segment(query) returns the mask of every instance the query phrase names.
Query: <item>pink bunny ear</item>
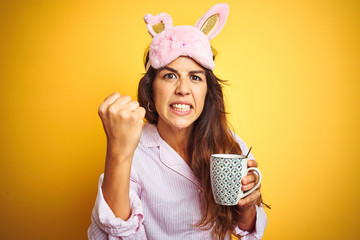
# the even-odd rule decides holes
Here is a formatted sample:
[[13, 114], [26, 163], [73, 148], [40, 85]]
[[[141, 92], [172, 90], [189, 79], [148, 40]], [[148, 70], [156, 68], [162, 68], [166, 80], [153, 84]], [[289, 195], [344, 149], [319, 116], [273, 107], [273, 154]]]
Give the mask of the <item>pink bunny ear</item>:
[[221, 4], [217, 4], [215, 5], [211, 8], [199, 19], [195, 25], [195, 27], [202, 31], [207, 37], [210, 40], [216, 36], [222, 29], [226, 22], [229, 12], [229, 6], [225, 3]]
[[161, 13], [153, 17], [151, 14], [146, 14], [144, 17], [145, 22], [147, 25], [148, 32], [149, 32], [152, 37], [156, 36], [159, 33], [165, 30], [166, 29], [170, 28], [174, 25], [173, 24], [171, 16], [166, 13]]

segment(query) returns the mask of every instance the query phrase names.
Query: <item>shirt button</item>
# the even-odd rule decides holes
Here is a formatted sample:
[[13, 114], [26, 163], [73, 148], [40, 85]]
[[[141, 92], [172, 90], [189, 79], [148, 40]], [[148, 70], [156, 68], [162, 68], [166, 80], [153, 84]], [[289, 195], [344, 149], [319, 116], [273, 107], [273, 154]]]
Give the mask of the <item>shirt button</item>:
[[200, 189], [198, 189], [198, 192], [201, 193], [203, 191]]

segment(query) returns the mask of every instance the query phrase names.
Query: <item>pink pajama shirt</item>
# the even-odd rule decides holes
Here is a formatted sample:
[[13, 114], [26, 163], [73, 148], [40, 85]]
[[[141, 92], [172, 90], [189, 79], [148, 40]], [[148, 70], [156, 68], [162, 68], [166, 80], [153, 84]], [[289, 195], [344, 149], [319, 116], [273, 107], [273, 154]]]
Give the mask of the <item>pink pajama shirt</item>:
[[[120, 218], [116, 218], [103, 197], [101, 188], [103, 179], [103, 175], [100, 177], [98, 189], [98, 193], [93, 211], [91, 217], [92, 223], [88, 230], [88, 235], [89, 239], [179, 239], [190, 239], [199, 240], [213, 239], [211, 230], [205, 231], [193, 226], [201, 219], [201, 207], [203, 200], [202, 189], [198, 180], [188, 165], [160, 136], [155, 125], [145, 123], [140, 141], [133, 158], [130, 181], [130, 193], [131, 215], [127, 221], [124, 221]], [[263, 208], [256, 206], [257, 213], [256, 224], [256, 230], [251, 233], [236, 228], [235, 231], [239, 238], [246, 240], [262, 238], [267, 222], [267, 218]], [[236, 138], [243, 152], [247, 153], [248, 149], [245, 143], [236, 135]], [[227, 239], [231, 239], [230, 233]], [[254, 158], [251, 154], [249, 158]]]

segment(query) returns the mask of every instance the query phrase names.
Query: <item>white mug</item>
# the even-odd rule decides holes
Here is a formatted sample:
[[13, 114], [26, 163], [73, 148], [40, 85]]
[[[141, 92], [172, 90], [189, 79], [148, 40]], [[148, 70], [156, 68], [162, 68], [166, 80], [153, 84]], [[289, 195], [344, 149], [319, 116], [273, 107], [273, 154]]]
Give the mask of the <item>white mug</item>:
[[[217, 204], [230, 206], [237, 205], [240, 199], [245, 197], [257, 189], [261, 182], [261, 173], [258, 169], [254, 167], [248, 168], [247, 165], [248, 158], [244, 155], [230, 154], [212, 154], [210, 160], [210, 171], [211, 183], [214, 199]], [[246, 176], [250, 170], [256, 172], [259, 177], [257, 184], [251, 189], [245, 192], [241, 190], [242, 183], [241, 182], [242, 178]]]

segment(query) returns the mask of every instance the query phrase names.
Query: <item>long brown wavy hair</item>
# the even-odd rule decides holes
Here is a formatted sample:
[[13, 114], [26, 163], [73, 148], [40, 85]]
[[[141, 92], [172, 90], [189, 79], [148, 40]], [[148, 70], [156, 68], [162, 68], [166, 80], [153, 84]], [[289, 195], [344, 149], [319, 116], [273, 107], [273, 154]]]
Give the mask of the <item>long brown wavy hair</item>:
[[[210, 178], [210, 155], [216, 153], [223, 153], [242, 154], [241, 148], [234, 138], [230, 129], [230, 124], [227, 122], [223, 96], [222, 85], [227, 82], [217, 78], [210, 69], [204, 69], [206, 74], [207, 86], [207, 91], [204, 108], [200, 116], [195, 122], [188, 144], [189, 165], [199, 180], [203, 189], [204, 203], [202, 207], [202, 219], [195, 225], [205, 230], [213, 228], [213, 233], [220, 239], [224, 239], [228, 233], [233, 233], [235, 228], [240, 220], [241, 214], [237, 206], [224, 206], [216, 204], [213, 197]], [[141, 106], [146, 109], [150, 108], [152, 111], [146, 111], [145, 117], [148, 122], [156, 125], [158, 120], [158, 115], [154, 106], [152, 85], [158, 71], [150, 67], [141, 79], [138, 88], [138, 100]], [[144, 62], [147, 63], [148, 59], [148, 53]]]

